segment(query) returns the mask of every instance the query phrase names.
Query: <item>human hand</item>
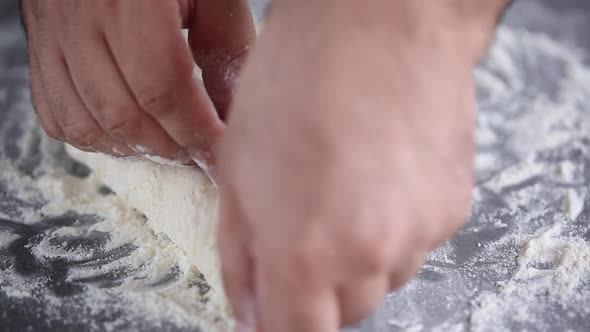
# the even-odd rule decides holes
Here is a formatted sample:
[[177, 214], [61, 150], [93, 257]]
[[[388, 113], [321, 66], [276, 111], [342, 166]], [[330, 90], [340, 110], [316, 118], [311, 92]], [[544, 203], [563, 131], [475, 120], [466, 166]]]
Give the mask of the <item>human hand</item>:
[[[399, 287], [417, 271], [427, 253], [447, 239], [460, 227], [468, 214], [471, 198], [474, 145], [475, 103], [472, 70], [491, 38], [500, 6], [488, 15], [476, 20], [470, 11], [454, 12], [428, 1], [341, 3], [335, 6], [283, 1], [273, 11], [244, 71], [227, 133], [222, 143], [217, 179], [221, 196], [221, 218], [219, 242], [225, 288], [242, 328], [250, 326], [265, 332], [335, 332], [342, 326], [356, 322], [371, 312], [391, 289]], [[385, 13], [386, 18], [369, 20], [375, 13]]]
[[[246, 0], [112, 0], [108, 1], [34, 0], [21, 0], [23, 18], [28, 34], [32, 93], [37, 112], [45, 130], [51, 137], [70, 143], [85, 151], [98, 151], [119, 156], [139, 154], [151, 154], [182, 162], [196, 161], [211, 163], [215, 160], [211, 150], [225, 129], [221, 117], [225, 116], [238, 70], [250, 43], [256, 38], [253, 23]], [[194, 62], [203, 70], [204, 87], [193, 79]], [[182, 33], [182, 28], [189, 29], [189, 46]]]

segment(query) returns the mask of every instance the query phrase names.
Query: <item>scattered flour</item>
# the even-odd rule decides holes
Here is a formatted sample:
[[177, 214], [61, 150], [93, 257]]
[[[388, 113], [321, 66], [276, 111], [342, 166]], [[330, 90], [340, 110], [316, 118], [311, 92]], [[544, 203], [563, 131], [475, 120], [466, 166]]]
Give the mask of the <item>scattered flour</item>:
[[574, 310], [568, 311], [568, 315], [590, 314], [590, 289], [582, 288], [590, 279], [590, 245], [582, 238], [563, 235], [562, 225], [558, 224], [516, 244], [519, 248], [518, 267], [511, 279], [503, 283], [498, 283], [498, 292], [486, 292], [480, 295], [475, 302], [477, 307], [470, 316], [473, 331], [511, 330], [510, 325], [504, 325], [508, 322], [527, 323], [534, 325], [543, 319], [538, 315], [543, 315], [550, 306], [556, 306], [562, 308], [574, 307]]
[[[485, 289], [473, 299], [468, 322], [462, 327], [473, 331], [552, 330], [567, 326], [582, 328], [590, 323], [586, 317], [590, 312], [590, 245], [584, 235], [589, 228], [590, 146], [590, 71], [583, 63], [581, 54], [569, 47], [564, 47], [545, 36], [522, 31], [501, 30], [498, 36], [498, 45], [492, 52], [477, 77], [484, 94], [478, 139], [481, 152], [478, 157], [479, 174], [486, 174], [487, 178], [482, 180], [475, 196], [477, 202], [491, 201], [490, 195], [496, 195], [498, 210], [490, 214], [508, 213], [514, 224], [505, 236], [489, 245], [480, 255], [486, 263], [494, 260], [495, 251], [515, 248], [513, 252], [506, 250], [505, 254], [514, 258], [514, 264], [503, 264], [512, 271], [508, 278], [496, 278], [495, 289]], [[550, 75], [564, 78], [553, 80], [555, 85], [546, 86]], [[493, 145], [503, 145], [504, 155], [498, 155]], [[492, 113], [499, 107], [514, 108], [504, 112]], [[556, 73], [542, 73], [553, 69]], [[475, 214], [476, 219], [486, 214]], [[483, 198], [484, 190], [489, 197]]]

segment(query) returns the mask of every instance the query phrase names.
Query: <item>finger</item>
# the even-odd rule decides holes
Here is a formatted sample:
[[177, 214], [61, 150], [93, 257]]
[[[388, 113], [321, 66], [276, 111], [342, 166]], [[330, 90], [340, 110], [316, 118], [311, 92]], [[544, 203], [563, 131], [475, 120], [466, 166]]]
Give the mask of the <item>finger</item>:
[[[118, 156], [127, 156], [135, 154], [128, 147], [112, 139], [101, 129], [81, 102], [71, 78], [69, 70], [62, 55], [53, 49], [45, 49], [42, 57], [36, 53], [31, 54], [39, 66], [40, 80], [44, 90], [46, 104], [51, 113], [51, 117], [60, 127], [64, 137], [67, 142], [82, 150], [91, 151], [97, 151]], [[50, 116], [44, 115], [46, 119]]]
[[[44, 131], [52, 138], [62, 141], [66, 141], [65, 135], [57, 122], [54, 118], [50, 107], [48, 103], [42, 79], [42, 74], [38, 58], [38, 49], [35, 43], [35, 35], [27, 33], [28, 53], [30, 70], [30, 85], [31, 99], [34, 109], [38, 116]], [[26, 26], [28, 33], [29, 28], [37, 28], [35, 19], [25, 24], [29, 19], [31, 15], [30, 11], [33, 4], [27, 2], [21, 5], [21, 9], [23, 21], [23, 26]]]
[[187, 23], [189, 30], [189, 42], [193, 51], [193, 55], [196, 62], [202, 70], [203, 80], [208, 93], [222, 119], [226, 118], [233, 93], [237, 83], [238, 73], [245, 60], [247, 51], [256, 38], [256, 34], [254, 22], [247, 0], [202, 0], [195, 2], [194, 16], [189, 16]]
[[341, 321], [340, 322], [342, 326], [351, 325], [367, 317], [383, 300], [389, 289], [389, 281], [386, 274], [380, 274], [361, 280], [356, 280], [338, 290], [338, 296], [340, 308]]
[[140, 108], [155, 119], [170, 136], [194, 158], [210, 163], [214, 162], [213, 148], [221, 136], [224, 126], [215, 113], [212, 103], [193, 78], [194, 61], [181, 31], [180, 9], [177, 2], [152, 0], [119, 1], [119, 13], [117, 21], [106, 24], [106, 35], [117, 63]]
[[[43, 126], [50, 136], [69, 143], [82, 150], [94, 152], [98, 150], [111, 154], [114, 147], [118, 145], [114, 142], [110, 142], [100, 139], [101, 134], [96, 134], [94, 138], [92, 133], [97, 132], [91, 121], [83, 121], [74, 125], [68, 125], [84, 117], [85, 110], [74, 110], [74, 116], [70, 116], [72, 103], [76, 105], [75, 91], [72, 87], [68, 71], [60, 54], [54, 46], [56, 42], [48, 32], [48, 21], [42, 13], [47, 10], [42, 3], [35, 2], [31, 3], [27, 2], [23, 9], [27, 23], [27, 28], [32, 31], [27, 36], [31, 70], [31, 91], [34, 104]], [[61, 118], [74, 119], [69, 122], [61, 123]], [[89, 141], [95, 141], [94, 144], [88, 144]], [[62, 92], [67, 96], [62, 98]]]
[[249, 251], [248, 241], [249, 235], [241, 216], [237, 205], [231, 194], [227, 194], [222, 189], [221, 194], [220, 222], [218, 234], [218, 242], [221, 261], [221, 268], [225, 291], [231, 305], [238, 324], [244, 329], [254, 330], [256, 324], [255, 319], [256, 305], [254, 300], [252, 258]]
[[31, 99], [35, 110], [38, 116], [42, 126], [47, 135], [54, 139], [62, 141], [65, 141], [65, 136], [61, 128], [54, 118], [47, 103], [41, 78], [40, 77], [40, 70], [36, 54], [34, 48], [30, 46], [29, 53], [31, 92]]
[[256, 289], [260, 307], [259, 326], [263, 332], [281, 331], [286, 332], [298, 332], [302, 331], [313, 332], [338, 332], [340, 320], [336, 294], [334, 290], [329, 287], [313, 282], [307, 282], [297, 278], [297, 271], [295, 267], [289, 269], [289, 263], [273, 260], [264, 259], [256, 262]]
[[118, 141], [125, 142], [136, 152], [156, 155], [186, 163], [188, 162], [188, 154], [179, 146], [170, 137], [151, 116], [141, 111], [125, 81], [114, 59], [104, 36], [101, 31], [88, 29], [80, 29], [76, 38], [78, 42], [74, 45], [70, 42], [68, 46], [63, 48], [68, 66], [71, 70], [73, 81], [78, 89], [81, 98], [84, 104], [98, 124], [106, 133]]

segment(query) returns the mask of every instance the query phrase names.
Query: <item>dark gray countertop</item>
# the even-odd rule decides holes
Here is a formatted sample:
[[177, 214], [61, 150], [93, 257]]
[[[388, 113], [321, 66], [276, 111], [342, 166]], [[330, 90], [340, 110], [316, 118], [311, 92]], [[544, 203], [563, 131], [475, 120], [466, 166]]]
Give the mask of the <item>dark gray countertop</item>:
[[[503, 119], [495, 130], [500, 140], [479, 144], [481, 160], [492, 156], [496, 162], [478, 167], [478, 186], [471, 220], [464, 230], [428, 260], [421, 272], [407, 287], [392, 294], [377, 312], [353, 331], [429, 331], [437, 328], [441, 331], [488, 331], [501, 330], [590, 331], [590, 314], [579, 305], [590, 303], [583, 300], [554, 303], [552, 296], [535, 298], [536, 303], [525, 304], [517, 301], [524, 298], [503, 297], [499, 284], [514, 281], [512, 277], [518, 266], [519, 249], [514, 239], [551, 227], [564, 212], [563, 203], [574, 189], [585, 205], [564, 227], [567, 233], [585, 242], [590, 239], [590, 133], [574, 135], [556, 145], [535, 145], [525, 128], [529, 119], [523, 116], [538, 100], [534, 97], [542, 94], [559, 101], [561, 88], [579, 89], [584, 99], [576, 106], [590, 119], [590, 87], [565, 85], [569, 74], [555, 53], [539, 56], [526, 53], [541, 51], [526, 46], [529, 35], [520, 35], [523, 39], [522, 47], [508, 52], [515, 57], [522, 57], [523, 61], [518, 63], [526, 77], [523, 87], [511, 81], [501, 104], [490, 103], [484, 88], [479, 90], [482, 116], [497, 112]], [[20, 125], [33, 116], [27, 97], [26, 49], [15, 12], [15, 1], [1, 1], [0, 6], [0, 160], [14, 166], [10, 169], [0, 169], [0, 214], [10, 218], [0, 217], [0, 245], [4, 234], [16, 234], [17, 239], [7, 247], [0, 246], [0, 271], [10, 272], [23, 280], [43, 281], [39, 294], [50, 294], [60, 300], [59, 313], [50, 312], [46, 295], [10, 296], [5, 289], [10, 281], [0, 280], [0, 331], [108, 331], [108, 323], [128, 317], [116, 330], [167, 331], [198, 330], [195, 326], [185, 326], [164, 318], [158, 321], [144, 319], [133, 310], [115, 304], [126, 299], [116, 286], [118, 281], [131, 276], [138, 271], [101, 275], [98, 280], [71, 281], [65, 277], [74, 264], [66, 258], [58, 257], [49, 262], [39, 262], [30, 251], [44, 238], [60, 227], [84, 228], [96, 222], [94, 216], [75, 215], [67, 210], [26, 225], [19, 221], [22, 206], [32, 209], [40, 208], [47, 202], [34, 198], [24, 199], [12, 191], [2, 179], [3, 172], [13, 172], [34, 181], [43, 176], [37, 173], [41, 158], [39, 150], [45, 139]], [[504, 20], [504, 25], [548, 36], [552, 40], [590, 55], [590, 4], [585, 1], [549, 1], [521, 1], [515, 4]], [[130, 254], [135, 248], [130, 244], [105, 253], [102, 247], [109, 234], [92, 234], [91, 238], [72, 238], [67, 245], [85, 246], [98, 252], [83, 264], [107, 264]], [[473, 315], [486, 305], [480, 303], [489, 292], [488, 300], [494, 300], [510, 309], [525, 307], [533, 319], [525, 319], [497, 309], [489, 314], [495, 320], [482, 328], [483, 319]], [[88, 309], [84, 296], [91, 287], [104, 289], [112, 298], [104, 310], [97, 312]], [[70, 173], [84, 178], [89, 171], [66, 157], [62, 149], [55, 147], [52, 167], [65, 169]], [[575, 168], [576, 184], [564, 184], [551, 178], [553, 168]], [[539, 167], [537, 175], [521, 176], [517, 167]], [[496, 179], [501, 174], [517, 179], [513, 182], [499, 188]], [[543, 218], [524, 220], [521, 215], [543, 210]], [[590, 276], [586, 278], [576, 292], [586, 295], [590, 284]], [[23, 148], [17, 140], [24, 135], [32, 135], [30, 146]], [[171, 268], [168, 279], [176, 281], [183, 272]], [[495, 76], [502, 76], [501, 68], [494, 68], [494, 64], [484, 64]], [[264, 8], [264, 1], [252, 1], [257, 8]], [[587, 62], [588, 57], [582, 54], [580, 62]], [[537, 64], [534, 59], [547, 60]]]

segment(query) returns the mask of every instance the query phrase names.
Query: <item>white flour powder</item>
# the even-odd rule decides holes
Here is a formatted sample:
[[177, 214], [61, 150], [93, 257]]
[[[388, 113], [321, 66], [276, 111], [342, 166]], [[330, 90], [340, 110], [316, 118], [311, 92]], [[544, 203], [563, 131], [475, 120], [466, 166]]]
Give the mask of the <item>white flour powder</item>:
[[[514, 231], [484, 250], [483, 258], [494, 256], [489, 253], [510, 246], [516, 248], [516, 268], [508, 279], [497, 282], [497, 289], [484, 291], [473, 301], [474, 309], [470, 316], [470, 328], [475, 331], [494, 331], [533, 327], [538, 330], [551, 330], [551, 324], [545, 324], [549, 313], [559, 311], [559, 315], [566, 315], [570, 321], [581, 321], [590, 311], [590, 246], [583, 236], [590, 220], [580, 218], [590, 197], [588, 193], [590, 165], [590, 99], [590, 71], [582, 63], [581, 56], [573, 49], [564, 47], [545, 37], [528, 33], [503, 30], [498, 35], [499, 46], [492, 51], [485, 69], [478, 72], [478, 82], [489, 95], [485, 99], [489, 104], [483, 104], [479, 142], [481, 147], [503, 144], [502, 138], [513, 141], [507, 150], [523, 158], [509, 161], [513, 165], [499, 167], [493, 163], [502, 162], [502, 158], [491, 158], [480, 152], [478, 160], [480, 169], [501, 169], [500, 173], [481, 183], [478, 194], [485, 190], [501, 197], [506, 211], [510, 211], [514, 220]], [[528, 68], [534, 74], [551, 67], [558, 78], [553, 86], [543, 86], [542, 75], [537, 78], [523, 75]], [[506, 112], [492, 115], [494, 107], [504, 104], [517, 110], [521, 102], [530, 102], [523, 114]], [[527, 99], [529, 93], [538, 94]]]

